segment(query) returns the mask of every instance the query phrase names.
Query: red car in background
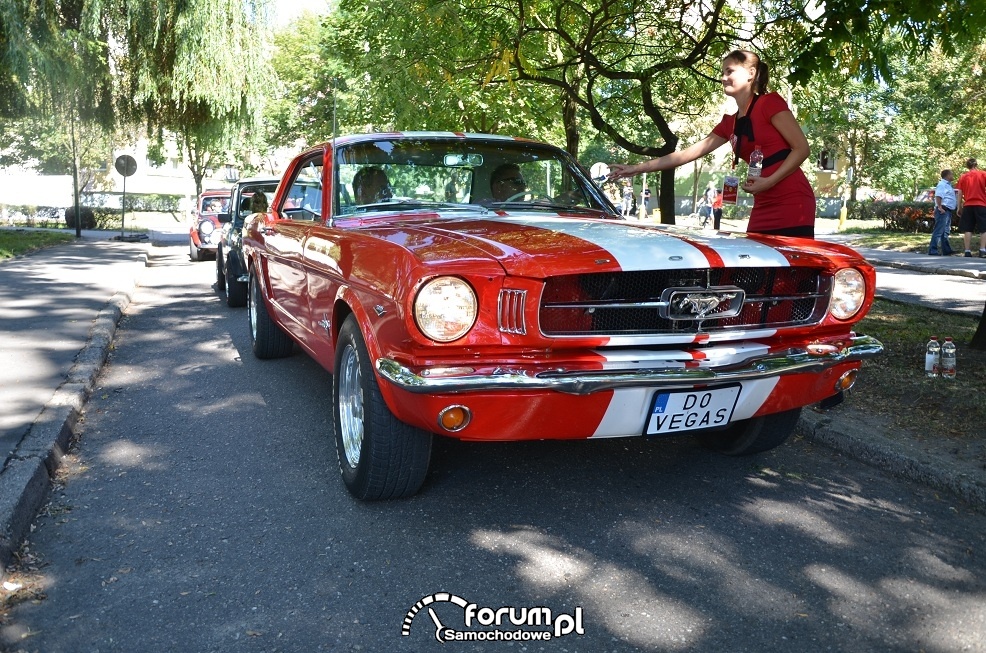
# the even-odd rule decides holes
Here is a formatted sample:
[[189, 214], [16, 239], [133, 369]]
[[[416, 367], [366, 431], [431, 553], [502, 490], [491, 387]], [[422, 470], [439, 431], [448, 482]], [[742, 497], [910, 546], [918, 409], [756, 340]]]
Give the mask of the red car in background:
[[214, 257], [221, 237], [221, 227], [219, 215], [228, 211], [231, 189], [211, 189], [202, 191], [199, 197], [197, 207], [189, 228], [189, 256], [192, 261], [201, 261]]
[[795, 430], [803, 406], [836, 401], [854, 382], [862, 360], [882, 352], [879, 341], [853, 332], [874, 300], [875, 270], [852, 249], [823, 241], [682, 229], [619, 220], [619, 212], [568, 153], [548, 145], [510, 137], [427, 132], [355, 135], [307, 150], [290, 163], [267, 214], [253, 214], [242, 227], [252, 348], [259, 359], [290, 355], [296, 344], [332, 373], [333, 434], [344, 484], [359, 499], [387, 499], [415, 494], [426, 478], [434, 434], [474, 441], [694, 436], [714, 450], [733, 455], [757, 453], [780, 445]]

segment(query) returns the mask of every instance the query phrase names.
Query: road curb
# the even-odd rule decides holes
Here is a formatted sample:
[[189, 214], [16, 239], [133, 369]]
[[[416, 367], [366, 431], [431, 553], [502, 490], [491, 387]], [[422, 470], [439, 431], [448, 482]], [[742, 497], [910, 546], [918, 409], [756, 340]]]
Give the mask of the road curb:
[[938, 490], [949, 492], [962, 499], [981, 512], [986, 512], [986, 486], [949, 468], [947, 461], [921, 460], [904, 452], [892, 441], [879, 435], [868, 433], [865, 438], [849, 433], [857, 428], [809, 410], [804, 410], [797, 430], [809, 440], [818, 443], [903, 479], [920, 483]]
[[900, 260], [894, 260], [873, 256], [864, 256], [867, 262], [874, 266], [886, 267], [928, 274], [965, 277], [975, 279], [986, 279], [986, 270], [970, 269], [951, 267], [946, 267], [938, 265], [931, 265]]
[[[128, 289], [116, 292], [96, 316], [87, 338], [66, 378], [46, 404], [0, 473], [0, 579], [4, 578], [16, 552], [29, 533], [31, 524], [43, 506], [52, 486], [52, 480], [75, 432], [78, 419], [109, 353], [118, 323], [131, 300], [136, 284], [136, 276]], [[141, 257], [146, 268], [147, 254]]]

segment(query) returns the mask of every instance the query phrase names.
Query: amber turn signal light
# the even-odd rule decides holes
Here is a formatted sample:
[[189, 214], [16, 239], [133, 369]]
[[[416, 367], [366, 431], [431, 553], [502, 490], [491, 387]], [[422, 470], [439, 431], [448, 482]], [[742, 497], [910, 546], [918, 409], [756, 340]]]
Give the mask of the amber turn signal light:
[[452, 405], [442, 410], [438, 416], [438, 423], [440, 427], [449, 432], [456, 432], [465, 428], [471, 420], [471, 412], [467, 407], [460, 405]]
[[836, 391], [846, 391], [852, 388], [856, 381], [858, 373], [858, 370], [852, 370], [845, 373], [837, 380], [836, 387]]

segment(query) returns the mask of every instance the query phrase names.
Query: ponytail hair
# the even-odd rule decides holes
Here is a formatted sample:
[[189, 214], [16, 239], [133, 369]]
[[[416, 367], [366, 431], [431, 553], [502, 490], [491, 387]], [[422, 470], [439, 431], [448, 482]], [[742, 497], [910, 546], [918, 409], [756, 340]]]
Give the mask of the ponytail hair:
[[769, 81], [769, 68], [767, 64], [763, 62], [757, 54], [746, 50], [734, 50], [724, 57], [724, 61], [732, 61], [746, 67], [753, 72], [754, 77], [753, 82], [753, 89], [755, 94], [762, 95], [767, 93], [767, 88]]

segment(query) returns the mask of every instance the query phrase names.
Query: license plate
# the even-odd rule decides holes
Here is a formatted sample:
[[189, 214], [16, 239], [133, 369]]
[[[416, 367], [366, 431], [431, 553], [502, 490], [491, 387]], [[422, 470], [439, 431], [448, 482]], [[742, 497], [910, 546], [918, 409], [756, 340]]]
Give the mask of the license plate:
[[660, 392], [655, 395], [651, 412], [645, 431], [645, 435], [670, 434], [686, 431], [724, 426], [730, 422], [741, 389], [739, 385], [711, 389], [684, 391]]

